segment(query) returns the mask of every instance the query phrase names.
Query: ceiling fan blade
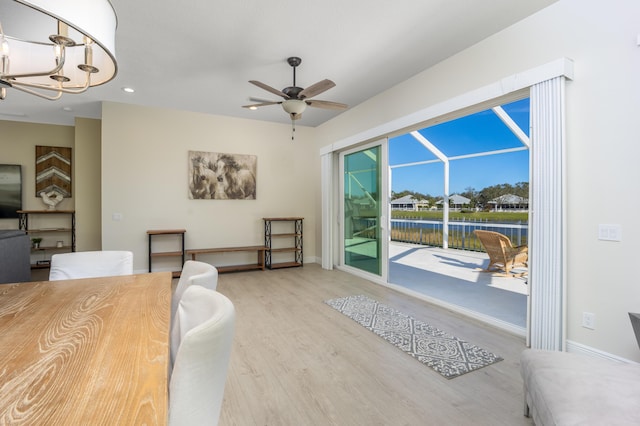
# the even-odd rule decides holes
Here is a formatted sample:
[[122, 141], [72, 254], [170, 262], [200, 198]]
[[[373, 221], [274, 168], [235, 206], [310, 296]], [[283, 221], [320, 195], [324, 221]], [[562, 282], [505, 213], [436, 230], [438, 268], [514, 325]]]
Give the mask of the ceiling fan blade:
[[242, 106], [244, 108], [257, 108], [259, 107], [273, 105], [279, 104], [283, 103], [279, 101], [276, 101], [272, 102], [262, 102], [262, 103], [246, 105]]
[[305, 100], [308, 106], [327, 109], [338, 110], [343, 110], [348, 108], [348, 105], [341, 103], [329, 101], [315, 100]]
[[254, 80], [250, 80], [249, 82], [265, 90], [274, 94], [282, 97], [286, 99], [290, 99], [289, 98], [286, 94], [281, 91], [274, 88], [263, 83], [259, 81]]
[[306, 88], [301, 91], [298, 95], [298, 99], [310, 98], [315, 96], [335, 86], [335, 84], [332, 80], [325, 79]]
[[275, 102], [270, 99], [261, 98], [255, 97], [249, 97], [248, 100], [252, 102], [260, 103], [271, 102]]

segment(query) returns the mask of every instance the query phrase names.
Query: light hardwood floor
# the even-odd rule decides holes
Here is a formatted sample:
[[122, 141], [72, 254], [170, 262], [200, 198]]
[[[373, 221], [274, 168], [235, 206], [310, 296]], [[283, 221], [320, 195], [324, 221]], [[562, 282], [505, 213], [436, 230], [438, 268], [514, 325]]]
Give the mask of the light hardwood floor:
[[[324, 271], [316, 264], [308, 264], [301, 268], [237, 273], [219, 275], [218, 291], [233, 300], [237, 313], [236, 331], [220, 421], [220, 426], [283, 425], [301, 426], [319, 425], [532, 425], [531, 421], [523, 416], [523, 396], [518, 357], [524, 348], [524, 339], [484, 325], [451, 312], [340, 271]], [[323, 300], [357, 294], [365, 295], [503, 357], [503, 361], [450, 380], [442, 376], [325, 304]]]

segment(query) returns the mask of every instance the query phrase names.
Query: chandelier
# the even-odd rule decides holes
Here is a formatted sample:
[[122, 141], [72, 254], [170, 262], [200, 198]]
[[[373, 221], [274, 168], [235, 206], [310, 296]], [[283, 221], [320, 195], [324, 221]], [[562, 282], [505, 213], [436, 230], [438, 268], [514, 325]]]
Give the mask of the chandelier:
[[11, 88], [51, 100], [59, 99], [63, 93], [79, 94], [91, 87], [101, 85], [113, 79], [118, 71], [115, 56], [115, 31], [117, 24], [116, 14], [109, 0], [0, 0], [0, 101], [7, 96], [7, 89]]

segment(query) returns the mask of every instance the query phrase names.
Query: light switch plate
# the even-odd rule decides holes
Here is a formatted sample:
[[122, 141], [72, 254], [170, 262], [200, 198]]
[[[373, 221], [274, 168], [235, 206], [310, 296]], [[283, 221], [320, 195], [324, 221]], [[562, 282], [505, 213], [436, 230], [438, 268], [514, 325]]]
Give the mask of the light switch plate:
[[587, 312], [583, 312], [582, 327], [593, 330], [595, 330], [595, 314], [593, 313]]
[[598, 239], [606, 241], [621, 241], [621, 225], [617, 224], [600, 224], [598, 228]]

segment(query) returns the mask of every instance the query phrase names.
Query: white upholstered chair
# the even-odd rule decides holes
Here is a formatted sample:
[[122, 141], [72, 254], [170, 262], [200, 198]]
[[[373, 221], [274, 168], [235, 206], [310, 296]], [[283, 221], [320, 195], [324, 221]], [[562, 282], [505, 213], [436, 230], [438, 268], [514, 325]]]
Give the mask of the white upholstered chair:
[[175, 349], [172, 341], [172, 355], [175, 359], [169, 382], [169, 426], [184, 425], [217, 425], [221, 410], [235, 326], [235, 310], [231, 301], [224, 295], [197, 285], [186, 288], [179, 303], [174, 326], [177, 338]]
[[191, 260], [187, 260], [183, 266], [179, 280], [172, 298], [172, 309], [171, 313], [172, 323], [173, 323], [178, 305], [185, 290], [192, 285], [198, 285], [216, 291], [218, 278], [218, 271], [214, 266], [207, 263]]
[[51, 257], [49, 280], [52, 281], [57, 280], [87, 278], [124, 275], [129, 275], [133, 273], [133, 253], [129, 251], [86, 251], [84, 252], [77, 252], [56, 254]]

